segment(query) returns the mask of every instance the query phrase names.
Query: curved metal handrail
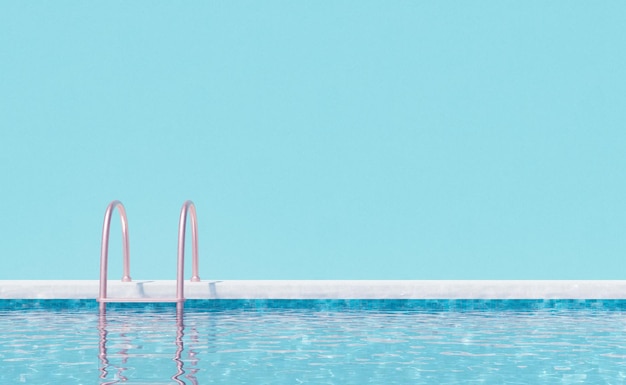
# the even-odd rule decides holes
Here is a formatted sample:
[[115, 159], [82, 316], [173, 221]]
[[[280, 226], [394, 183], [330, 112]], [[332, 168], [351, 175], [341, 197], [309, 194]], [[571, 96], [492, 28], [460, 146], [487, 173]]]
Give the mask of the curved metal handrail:
[[123, 271], [122, 282], [132, 282], [129, 271], [130, 269], [129, 255], [128, 224], [126, 211], [122, 203], [118, 200], [114, 200], [107, 207], [104, 218], [102, 234], [100, 265], [100, 285], [99, 300], [107, 297], [107, 279], [108, 257], [108, 248], [111, 218], [113, 210], [117, 208], [120, 215], [122, 230], [123, 254]]
[[200, 280], [198, 273], [198, 251], [197, 228], [197, 218], [195, 204], [190, 200], [186, 200], [182, 206], [179, 220], [178, 241], [177, 266], [177, 286], [176, 297], [177, 301], [181, 302], [185, 300], [184, 295], [184, 257], [186, 225], [187, 213], [189, 213], [191, 218], [192, 234], [192, 276], [190, 280], [192, 282], [199, 282]]
[[[161, 302], [159, 301], [171, 302], [173, 299], [140, 298], [130, 299], [107, 299], [107, 288], [108, 248], [111, 217], [114, 209], [118, 208], [122, 225], [123, 247], [123, 263], [124, 271], [122, 279], [123, 282], [132, 282], [129, 272], [130, 268], [129, 256], [128, 223], [125, 209], [121, 201], [115, 200], [108, 205], [105, 213], [102, 236], [100, 275], [100, 290], [98, 300], [101, 304], [101, 308], [103, 311], [105, 302]], [[180, 215], [178, 236], [177, 279], [176, 301], [180, 306], [185, 301], [184, 292], [184, 257], [186, 225], [188, 212], [191, 218], [192, 234], [192, 273], [191, 282], [199, 282], [200, 278], [198, 275], [198, 261], [197, 218], [196, 209], [193, 201], [187, 200], [182, 206]]]

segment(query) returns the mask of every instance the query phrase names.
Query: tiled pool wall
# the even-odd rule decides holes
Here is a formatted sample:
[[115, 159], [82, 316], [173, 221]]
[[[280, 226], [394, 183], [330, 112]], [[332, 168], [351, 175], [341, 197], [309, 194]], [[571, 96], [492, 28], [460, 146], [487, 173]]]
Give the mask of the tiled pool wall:
[[[306, 310], [331, 312], [336, 311], [349, 311], [432, 312], [512, 311], [516, 312], [531, 311], [596, 310], [601, 311], [626, 311], [626, 299], [477, 299], [310, 299], [298, 300], [294, 299], [193, 299], [184, 301], [184, 309], [199, 312], [242, 311], [262, 312], [275, 310]], [[92, 310], [97, 311], [99, 304], [95, 299], [0, 299], [0, 311], [61, 310]], [[110, 311], [122, 310], [126, 312], [131, 311], [167, 311], [176, 309], [176, 303], [108, 303], [106, 308]]]

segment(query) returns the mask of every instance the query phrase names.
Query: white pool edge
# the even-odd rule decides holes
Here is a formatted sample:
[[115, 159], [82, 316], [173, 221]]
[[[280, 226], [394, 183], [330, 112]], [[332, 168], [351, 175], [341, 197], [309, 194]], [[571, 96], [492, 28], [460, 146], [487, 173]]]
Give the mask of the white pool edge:
[[[185, 298], [190, 299], [458, 299], [626, 299], [626, 281], [622, 280], [208, 280], [196, 283], [185, 282]], [[0, 280], [0, 299], [95, 299], [98, 295], [100, 283], [96, 280]], [[110, 280], [109, 284], [108, 297], [144, 298], [175, 297], [175, 281], [151, 280], [138, 280], [127, 283]]]

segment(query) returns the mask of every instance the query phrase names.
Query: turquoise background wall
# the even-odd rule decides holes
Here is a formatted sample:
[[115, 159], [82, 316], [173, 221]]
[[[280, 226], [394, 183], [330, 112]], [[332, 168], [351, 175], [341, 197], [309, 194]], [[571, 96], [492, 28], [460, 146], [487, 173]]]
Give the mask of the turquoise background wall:
[[[134, 278], [174, 278], [178, 213], [184, 199], [193, 199], [199, 211], [201, 276], [210, 279], [625, 279], [626, 250], [626, 4], [622, 1], [173, 1], [60, 1], [0, 1], [0, 279], [98, 279], [101, 222], [108, 201], [122, 199], [129, 214], [132, 269]], [[116, 278], [121, 270], [120, 224], [113, 221], [110, 275]]]

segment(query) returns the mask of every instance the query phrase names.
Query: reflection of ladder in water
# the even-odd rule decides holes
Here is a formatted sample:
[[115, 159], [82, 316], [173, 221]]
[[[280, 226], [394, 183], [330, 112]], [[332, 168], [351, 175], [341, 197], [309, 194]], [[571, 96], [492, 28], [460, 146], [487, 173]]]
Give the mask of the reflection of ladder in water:
[[107, 297], [108, 248], [111, 216], [114, 209], [117, 208], [120, 215], [122, 228], [123, 246], [123, 271], [122, 282], [131, 282], [130, 271], [128, 232], [128, 223], [125, 209], [123, 205], [120, 201], [116, 200], [110, 203], [106, 209], [103, 226], [101, 250], [99, 295], [97, 299], [100, 303], [101, 309], [107, 302], [176, 302], [179, 306], [185, 301], [184, 292], [184, 252], [186, 223], [187, 213], [189, 212], [191, 218], [192, 234], [192, 282], [199, 282], [198, 269], [197, 224], [197, 218], [195, 206], [191, 200], [185, 201], [181, 209], [179, 224], [178, 239], [176, 294], [176, 298], [111, 298]]

